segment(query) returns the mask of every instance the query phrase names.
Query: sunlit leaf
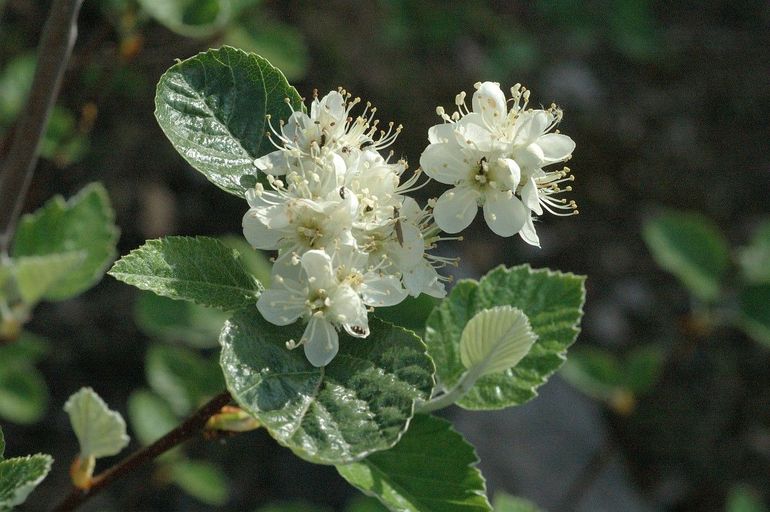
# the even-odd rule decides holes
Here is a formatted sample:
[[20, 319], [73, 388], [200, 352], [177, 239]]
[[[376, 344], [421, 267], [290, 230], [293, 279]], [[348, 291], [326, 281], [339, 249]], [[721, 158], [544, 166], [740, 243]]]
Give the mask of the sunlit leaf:
[[115, 455], [128, 445], [130, 439], [126, 433], [126, 423], [118, 412], [109, 409], [105, 402], [90, 388], [84, 387], [69, 397], [63, 408], [68, 413], [71, 425], [79, 441], [81, 459], [92, 457], [98, 458]]

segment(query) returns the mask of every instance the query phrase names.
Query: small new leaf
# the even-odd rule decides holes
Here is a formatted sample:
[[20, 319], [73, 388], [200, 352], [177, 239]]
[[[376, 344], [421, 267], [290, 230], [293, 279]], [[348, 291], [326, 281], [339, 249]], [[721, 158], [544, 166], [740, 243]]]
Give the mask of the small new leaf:
[[43, 480], [50, 470], [53, 460], [49, 455], [41, 454], [27, 456], [8, 459], [0, 461], [0, 512], [10, 511], [16, 506], [22, 504], [39, 483]]
[[213, 238], [172, 236], [161, 239], [150, 240], [115, 263], [109, 274], [125, 283], [174, 299], [191, 301], [201, 305], [229, 311], [255, 304], [262, 288], [258, 281], [246, 271], [237, 252]]
[[126, 425], [124, 420], [118, 412], [109, 409], [105, 402], [90, 388], [85, 387], [72, 395], [64, 405], [64, 409], [69, 415], [71, 424], [80, 444], [80, 458], [84, 460], [90, 457], [98, 458], [115, 455], [128, 445], [129, 439], [126, 433]]
[[477, 376], [481, 376], [500, 372], [513, 367], [526, 355], [537, 338], [533, 332], [527, 316], [519, 309], [509, 306], [498, 306], [478, 313], [469, 321], [462, 333], [460, 343], [460, 352], [462, 364], [468, 369], [472, 369]]

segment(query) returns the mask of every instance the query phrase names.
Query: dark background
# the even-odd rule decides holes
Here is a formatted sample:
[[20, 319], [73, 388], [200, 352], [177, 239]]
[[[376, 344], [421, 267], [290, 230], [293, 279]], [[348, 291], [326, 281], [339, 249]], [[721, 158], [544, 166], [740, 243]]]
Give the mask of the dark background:
[[[770, 4], [764, 1], [653, 2], [621, 0], [582, 2], [454, 2], [393, 0], [389, 1], [261, 2], [244, 13], [255, 28], [291, 26], [291, 42], [299, 48], [282, 58], [293, 66], [291, 81], [304, 96], [341, 86], [375, 104], [383, 121], [393, 120], [406, 126], [393, 149], [417, 166], [438, 104], [451, 107], [456, 93], [483, 79], [501, 82], [504, 90], [518, 81], [530, 88], [534, 105], [557, 103], [566, 111], [560, 130], [578, 142], [571, 166], [580, 216], [569, 218], [544, 217], [538, 227], [543, 249], [531, 248], [518, 238], [496, 239], [479, 220], [463, 242], [448, 245], [462, 256], [461, 276], [477, 277], [499, 263], [525, 263], [588, 275], [588, 293], [582, 332], [576, 346], [595, 345], [620, 353], [640, 344], [659, 343], [669, 354], [659, 383], [624, 417], [576, 392], [556, 376], [529, 405], [501, 412], [469, 414], [453, 408], [446, 413], [478, 448], [490, 487], [529, 498], [552, 510], [723, 510], [726, 493], [737, 483], [747, 483], [766, 495], [770, 486], [770, 351], [729, 328], [700, 334], [687, 328], [689, 297], [676, 280], [656, 267], [640, 236], [642, 221], [663, 206], [702, 212], [720, 225], [734, 246], [743, 243], [769, 210]], [[80, 18], [80, 34], [58, 103], [75, 112], [89, 147], [77, 158], [41, 159], [25, 206], [29, 212], [57, 193], [69, 196], [89, 181], [102, 180], [111, 195], [121, 233], [119, 252], [123, 255], [147, 239], [168, 234], [201, 235], [238, 234], [247, 203], [214, 187], [181, 160], [153, 118], [154, 83], [175, 60], [221, 44], [216, 36], [200, 39], [182, 37], [143, 16], [131, 2], [86, 0]], [[110, 405], [124, 412], [129, 391], [144, 384], [143, 359], [148, 341], [133, 324], [134, 289], [108, 278], [76, 300], [39, 306], [28, 329], [52, 340], [54, 350], [41, 365], [51, 391], [50, 410], [43, 422], [29, 426], [3, 425], [10, 455], [41, 451], [53, 454], [57, 462], [50, 476], [30, 498], [26, 510], [44, 510], [68, 489], [66, 467], [77, 448], [60, 405], [82, 385], [92, 385]], [[235, 490], [224, 510], [253, 510], [272, 499], [299, 497], [340, 508], [354, 493], [333, 469], [305, 464], [277, 445], [262, 431], [211, 444], [198, 443], [190, 449], [222, 462]], [[82, 510], [207, 510], [173, 487], [156, 487], [150, 465], [114, 487]], [[14, 55], [35, 49], [48, 2], [0, 0], [0, 70]], [[85, 105], [97, 108], [92, 125], [82, 120]]]

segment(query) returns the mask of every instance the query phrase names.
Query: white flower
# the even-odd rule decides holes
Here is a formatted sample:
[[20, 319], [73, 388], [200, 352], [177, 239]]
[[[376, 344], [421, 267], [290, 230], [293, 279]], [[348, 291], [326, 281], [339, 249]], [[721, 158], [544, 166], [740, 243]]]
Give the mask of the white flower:
[[346, 280], [340, 281], [332, 267], [331, 257], [324, 251], [310, 250], [300, 258], [302, 282], [276, 275], [274, 287], [264, 291], [258, 300], [257, 307], [266, 320], [278, 326], [288, 325], [303, 317], [308, 322], [303, 335], [299, 342], [288, 341], [289, 349], [303, 344], [305, 354], [310, 363], [317, 367], [325, 366], [334, 358], [338, 351], [338, 336], [336, 328], [341, 327], [352, 336], [364, 338], [368, 336], [369, 332], [366, 308], [360, 296]]
[[485, 219], [493, 232], [504, 237], [519, 233], [526, 242], [535, 245], [539, 245], [531, 214], [542, 215], [544, 210], [557, 215], [577, 214], [576, 203], [552, 196], [572, 189], [568, 186], [562, 188], [560, 184], [572, 180], [568, 167], [558, 171], [544, 171], [543, 167], [568, 160], [575, 146], [571, 138], [554, 131], [562, 117], [562, 111], [553, 105], [548, 109], [526, 109], [530, 92], [518, 84], [511, 88], [511, 100], [507, 100], [497, 82], [476, 83], [471, 110], [465, 105], [465, 93], [458, 94], [455, 102], [458, 109], [450, 117], [441, 106], [436, 110], [445, 122], [429, 129], [429, 144], [421, 158], [421, 165], [427, 174], [438, 181], [455, 186], [438, 199], [434, 214], [439, 228], [451, 233], [462, 231], [474, 220], [477, 206], [483, 206]]

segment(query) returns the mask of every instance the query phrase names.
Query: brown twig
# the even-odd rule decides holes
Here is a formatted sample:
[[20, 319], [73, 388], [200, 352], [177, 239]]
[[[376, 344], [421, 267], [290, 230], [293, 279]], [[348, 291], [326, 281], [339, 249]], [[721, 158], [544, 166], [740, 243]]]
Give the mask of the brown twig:
[[217, 413], [232, 400], [230, 393], [225, 391], [208, 402], [183, 423], [150, 445], [134, 453], [114, 466], [93, 477], [91, 486], [89, 490], [74, 489], [53, 511], [58, 512], [66, 512], [74, 510], [83, 503], [103, 489], [115, 480], [182, 443], [204, 432], [206, 423], [211, 416]]
[[17, 123], [8, 152], [0, 168], [0, 253], [7, 254], [15, 229], [16, 222], [20, 213], [38, 160], [41, 142], [53, 107], [58, 96], [63, 76], [77, 36], [77, 17], [84, 0], [54, 0], [44, 26], [38, 50], [36, 69], [27, 103]]

